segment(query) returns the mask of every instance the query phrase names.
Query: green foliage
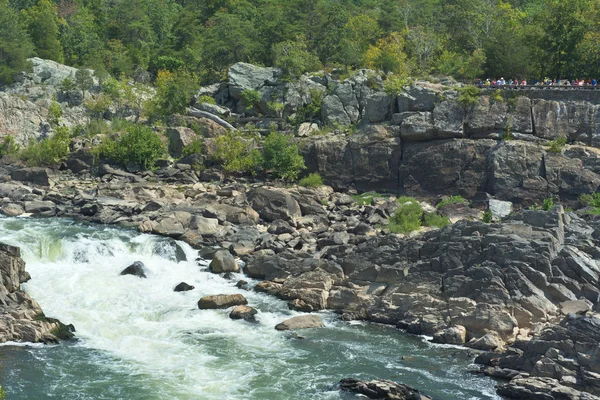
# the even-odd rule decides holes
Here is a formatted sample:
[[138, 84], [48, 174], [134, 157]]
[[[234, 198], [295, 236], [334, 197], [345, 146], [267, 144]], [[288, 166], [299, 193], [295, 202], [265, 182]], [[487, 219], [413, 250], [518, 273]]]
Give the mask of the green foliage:
[[463, 197], [459, 195], [454, 195], [443, 199], [437, 204], [436, 209], [440, 209], [448, 205], [453, 204], [462, 203], [460, 204], [468, 205], [468, 201]]
[[308, 187], [318, 187], [323, 185], [323, 180], [319, 173], [311, 173], [310, 174], [301, 179], [298, 183], [299, 186]]
[[197, 81], [194, 76], [184, 71], [182, 72], [172, 73], [165, 70], [160, 70], [156, 82], [156, 94], [148, 105], [149, 112], [152, 116], [160, 118], [166, 118], [175, 114], [183, 114], [192, 100], [194, 93], [198, 86]]
[[197, 154], [201, 154], [203, 149], [203, 144], [202, 140], [198, 139], [196, 139], [191, 143], [183, 148], [182, 151], [182, 156], [184, 157]]
[[252, 108], [256, 105], [261, 102], [261, 96], [259, 92], [255, 90], [251, 89], [247, 89], [241, 93], [241, 97], [244, 103], [248, 108]]
[[221, 165], [224, 171], [228, 173], [246, 173], [252, 175], [256, 174], [261, 165], [262, 159], [260, 153], [255, 147], [254, 140], [244, 138], [232, 132], [228, 132], [227, 134], [217, 137], [215, 141], [215, 150], [213, 155], [214, 161]]
[[280, 118], [285, 108], [285, 104], [284, 104], [280, 102], [269, 102], [267, 105], [269, 109], [270, 110], [275, 113], [275, 115]]
[[60, 104], [55, 101], [53, 101], [50, 105], [48, 109], [48, 119], [51, 126], [58, 126], [60, 122], [60, 120], [62, 116], [62, 110]]
[[548, 211], [553, 208], [555, 204], [553, 198], [551, 197], [549, 197], [545, 199], [544, 198], [542, 206], [542, 210], [547, 211]]
[[126, 166], [133, 164], [146, 169], [151, 168], [158, 159], [164, 155], [166, 151], [163, 143], [158, 135], [149, 127], [141, 125], [132, 125], [126, 129], [126, 133], [116, 139], [109, 138], [104, 140], [96, 151], [100, 157], [111, 160], [119, 165]]
[[50, 137], [44, 139], [39, 142], [31, 141], [26, 148], [21, 151], [20, 158], [29, 166], [35, 167], [38, 166], [51, 166], [59, 163], [65, 160], [70, 153], [70, 132], [68, 128], [61, 126], [54, 128], [54, 134]]
[[469, 107], [475, 105], [478, 101], [481, 94], [481, 90], [475, 86], [469, 85], [459, 89], [459, 93], [458, 102], [464, 106]]
[[0, 143], [0, 158], [1, 158], [7, 155], [14, 155], [18, 153], [20, 148], [20, 147], [15, 141], [14, 137], [12, 135], [8, 135], [3, 138], [2, 143]]
[[482, 221], [485, 223], [491, 223], [493, 218], [493, 213], [492, 215], [491, 211], [485, 211], [483, 214]]
[[378, 192], [366, 192], [359, 195], [354, 195], [352, 196], [356, 203], [360, 206], [371, 205], [374, 198], [384, 198], [388, 197], [387, 195], [376, 193]]
[[293, 122], [297, 125], [307, 121], [311, 121], [320, 119], [321, 111], [323, 104], [324, 92], [314, 89], [309, 91], [311, 101], [307, 104], [299, 109], [296, 114], [296, 118]]
[[389, 219], [388, 228], [392, 233], [402, 233], [406, 234], [421, 228], [421, 220], [423, 212], [421, 205], [414, 198], [406, 197], [400, 197], [398, 201], [400, 205]]
[[77, 87], [82, 93], [83, 96], [85, 96], [85, 92], [89, 90], [94, 84], [93, 78], [90, 70], [82, 68], [77, 70], [75, 74], [75, 83]]
[[59, 62], [64, 62], [63, 49], [59, 39], [59, 20], [55, 6], [50, 0], [39, 0], [37, 5], [26, 9], [21, 12], [21, 19], [29, 34], [33, 42], [37, 56], [41, 58], [53, 60]]
[[276, 177], [289, 181], [295, 181], [302, 170], [306, 168], [303, 157], [299, 153], [297, 145], [291, 141], [289, 137], [283, 134], [276, 132], [272, 132], [265, 140], [263, 144], [263, 167], [267, 170], [272, 170]]
[[216, 104], [216, 103], [215, 99], [211, 96], [207, 95], [203, 95], [199, 97], [197, 101], [199, 103]]
[[547, 147], [548, 145], [548, 151], [554, 153], [561, 153], [565, 146], [567, 142], [567, 138], [561, 137], [549, 142], [548, 141]]
[[10, 7], [7, 0], [0, 0], [0, 86], [6, 84], [11, 84], [17, 73], [28, 69], [28, 62], [25, 60], [32, 54], [33, 46], [30, 39], [22, 25], [19, 23], [19, 19], [14, 9]]
[[308, 51], [306, 43], [302, 40], [288, 40], [276, 44], [273, 49], [274, 59], [274, 65], [281, 68], [287, 78], [297, 78], [306, 72], [310, 72], [315, 71], [321, 68], [321, 63], [316, 55]]
[[397, 96], [403, 92], [405, 86], [407, 86], [409, 82], [406, 78], [398, 76], [392, 75], [385, 80], [384, 85], [384, 91], [389, 95], [393, 96]]
[[594, 193], [588, 194], [584, 194], [579, 197], [580, 202], [585, 206], [587, 207], [600, 208], [600, 195], [599, 191]]
[[446, 217], [439, 214], [435, 212], [431, 212], [427, 213], [424, 213], [423, 218], [423, 225], [429, 227], [435, 227], [442, 228], [450, 224], [450, 220]]
[[6, 398], [6, 392], [2, 387], [1, 385], [0, 388], [0, 400], [5, 400]]

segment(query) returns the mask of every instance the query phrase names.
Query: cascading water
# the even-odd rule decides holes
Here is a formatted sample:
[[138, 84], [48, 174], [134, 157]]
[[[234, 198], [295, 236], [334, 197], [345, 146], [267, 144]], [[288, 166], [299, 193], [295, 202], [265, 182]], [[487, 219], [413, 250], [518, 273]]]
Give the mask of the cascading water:
[[[407, 335], [387, 326], [340, 322], [332, 314], [322, 313], [327, 328], [298, 332], [304, 339], [273, 330], [276, 324], [296, 313], [287, 309], [286, 303], [266, 295], [235, 288], [235, 282], [201, 270], [196, 261], [198, 253], [185, 244], [128, 230], [86, 225], [63, 220], [0, 218], [0, 241], [20, 246], [32, 278], [24, 287], [40, 304], [47, 315], [75, 325], [77, 341], [53, 346], [21, 346], [7, 345], [0, 347], [0, 383], [7, 391], [9, 399], [294, 399], [340, 399], [343, 395], [335, 390], [334, 384], [345, 376], [389, 379], [409, 384], [438, 399], [496, 399], [493, 381], [467, 372], [472, 356], [464, 349], [429, 344], [422, 338]], [[242, 293], [259, 312], [256, 324], [228, 319], [228, 310], [198, 310], [197, 301], [202, 295]], [[135, 261], [142, 261], [147, 267], [147, 279], [119, 275], [120, 271]], [[195, 290], [177, 293], [172, 288], [182, 280], [195, 286]], [[184, 253], [187, 260], [178, 262]]]

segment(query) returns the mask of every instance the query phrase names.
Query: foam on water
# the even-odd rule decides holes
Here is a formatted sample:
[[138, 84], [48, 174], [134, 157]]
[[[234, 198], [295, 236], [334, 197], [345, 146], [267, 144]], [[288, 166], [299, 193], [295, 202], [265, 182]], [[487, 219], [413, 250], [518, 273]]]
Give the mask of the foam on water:
[[[82, 225], [66, 221], [0, 218], [0, 236], [4, 242], [20, 246], [32, 279], [24, 287], [42, 306], [47, 315], [75, 325], [80, 340], [77, 344], [30, 350], [37, 363], [58, 368], [58, 380], [71, 389], [55, 385], [49, 389], [57, 399], [74, 390], [80, 391], [79, 398], [98, 398], [213, 399], [249, 399], [340, 398], [331, 385], [347, 375], [365, 374], [372, 379], [387, 369], [404, 377], [417, 377], [419, 382], [407, 382], [419, 387], [419, 383], [444, 382], [450, 387], [451, 398], [462, 399], [479, 395], [487, 400], [495, 398], [492, 381], [475, 376], [461, 383], [457, 376], [466, 376], [457, 365], [455, 371], [444, 371], [443, 377], [422, 369], [395, 362], [398, 358], [393, 352], [400, 345], [409, 347], [401, 351], [440, 351], [418, 341], [405, 344], [396, 330], [337, 322], [330, 313], [321, 313], [327, 325], [324, 330], [306, 331], [307, 340], [290, 340], [289, 334], [274, 331], [276, 324], [296, 313], [288, 310], [286, 303], [266, 295], [236, 288], [235, 282], [201, 270], [196, 260], [197, 252], [184, 243], [177, 243], [188, 261], [176, 262], [178, 250], [174, 241], [121, 229]], [[258, 311], [257, 324], [231, 320], [227, 310], [197, 310], [197, 301], [202, 295], [242, 293]], [[109, 381], [81, 377], [77, 384], [70, 382], [82, 366], [108, 371]], [[147, 269], [147, 279], [118, 275], [124, 268], [136, 261], [142, 261]], [[13, 376], [4, 386], [27, 398], [27, 388], [19, 389], [21, 376]], [[130, 389], [106, 388], [107, 397], [93, 393], [98, 385], [119, 385], [119, 379], [128, 384]], [[196, 286], [194, 291], [175, 293], [172, 288], [181, 281]], [[79, 361], [71, 366], [64, 357]]]

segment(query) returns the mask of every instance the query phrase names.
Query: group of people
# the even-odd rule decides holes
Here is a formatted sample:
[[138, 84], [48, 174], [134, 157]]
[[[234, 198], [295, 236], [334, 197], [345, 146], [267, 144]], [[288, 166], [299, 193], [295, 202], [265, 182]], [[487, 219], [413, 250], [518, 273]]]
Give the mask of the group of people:
[[532, 80], [528, 81], [524, 79], [521, 80], [517, 79], [510, 79], [506, 80], [502, 77], [499, 79], [489, 79], [484, 80], [477, 78], [474, 83], [480, 88], [489, 87], [510, 86], [514, 87], [525, 86], [571, 86], [575, 87], [592, 86], [597, 86], [598, 84], [597, 80], [593, 78], [583, 79], [575, 79], [571, 80], [565, 79], [551, 79], [547, 77], [540, 81], [536, 80]]

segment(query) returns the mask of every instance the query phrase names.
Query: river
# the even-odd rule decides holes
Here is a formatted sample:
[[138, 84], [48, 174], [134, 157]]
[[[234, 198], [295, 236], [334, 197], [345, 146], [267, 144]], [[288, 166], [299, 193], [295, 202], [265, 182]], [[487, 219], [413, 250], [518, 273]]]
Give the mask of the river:
[[[333, 313], [321, 313], [326, 325], [323, 329], [298, 331], [297, 335], [275, 331], [274, 325], [299, 313], [288, 310], [285, 302], [264, 294], [235, 288], [236, 280], [227, 280], [203, 270], [206, 262], [196, 262], [197, 252], [184, 243], [120, 228], [81, 224], [65, 219], [0, 218], [0, 241], [20, 247], [32, 279], [22, 287], [40, 304], [47, 315], [75, 325], [77, 340], [52, 346], [6, 344], [0, 347], [0, 382], [10, 400], [25, 399], [125, 399], [129, 400], [178, 399], [329, 399], [352, 398], [337, 391], [334, 386], [341, 378], [348, 377], [388, 379], [408, 384], [439, 400], [497, 399], [492, 379], [470, 373], [473, 354], [462, 348], [430, 344], [425, 338], [406, 334], [390, 326], [338, 321]], [[199, 310], [196, 303], [203, 295], [241, 293], [258, 312], [256, 324], [229, 319], [227, 310]], [[148, 267], [147, 280], [118, 274], [134, 261], [141, 261]], [[175, 293], [172, 288], [182, 280], [197, 288], [189, 292]], [[184, 252], [188, 261], [176, 262], [177, 246]]]

